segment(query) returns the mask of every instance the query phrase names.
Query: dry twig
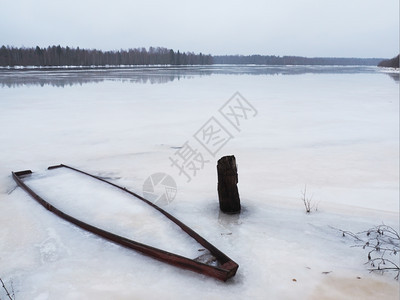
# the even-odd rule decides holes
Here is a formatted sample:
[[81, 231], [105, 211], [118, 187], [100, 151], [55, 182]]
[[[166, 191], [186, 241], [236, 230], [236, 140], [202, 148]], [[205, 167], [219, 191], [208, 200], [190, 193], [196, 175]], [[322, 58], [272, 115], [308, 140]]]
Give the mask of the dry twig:
[[316, 211], [317, 209], [317, 207], [312, 203], [312, 199], [313, 195], [310, 196], [312, 197], [307, 197], [307, 185], [305, 185], [305, 187], [303, 191], [301, 192], [302, 196], [302, 198], [301, 198], [305, 207], [306, 212], [307, 214], [311, 213], [311, 211], [315, 208]]
[[10, 300], [14, 300], [15, 298], [15, 296], [13, 292], [13, 297], [11, 296], [2, 279], [0, 277], [0, 281], [4, 290], [5, 290], [6, 294]]
[[383, 225], [376, 226], [364, 231], [358, 233], [354, 233], [349, 231], [339, 230], [342, 234], [343, 237], [349, 236], [353, 238], [356, 243], [353, 247], [361, 247], [369, 250], [367, 256], [368, 260], [365, 264], [370, 266], [369, 270], [372, 272], [378, 272], [382, 273], [389, 272], [393, 272], [396, 274], [394, 278], [398, 281], [400, 273], [400, 263], [397, 255], [400, 250], [400, 237], [398, 232], [390, 226], [382, 224]]

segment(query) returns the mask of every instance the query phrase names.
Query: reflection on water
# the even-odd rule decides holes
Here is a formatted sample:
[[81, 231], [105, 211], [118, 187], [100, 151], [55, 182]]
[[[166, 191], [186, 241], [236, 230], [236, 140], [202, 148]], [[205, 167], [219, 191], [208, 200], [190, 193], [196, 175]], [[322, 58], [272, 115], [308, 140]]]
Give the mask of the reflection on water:
[[[297, 75], [310, 73], [313, 74], [329, 74], [340, 73], [345, 74], [368, 73], [376, 73], [381, 71], [377, 67], [355, 66], [276, 66], [242, 65], [214, 65], [212, 66], [169, 66], [161, 67], [157, 66], [141, 67], [119, 68], [98, 68], [38, 69], [0, 69], [0, 83], [1, 87], [14, 87], [24, 85], [40, 85], [38, 86], [50, 85], [58, 87], [70, 86], [78, 84], [93, 83], [105, 81], [116, 81], [149, 84], [156, 84], [167, 83], [175, 80], [188, 79], [200, 76], [210, 76], [215, 74], [234, 75]], [[397, 82], [399, 82], [399, 74], [395, 72], [387, 72], [387, 74]]]
[[400, 81], [400, 73], [398, 70], [397, 72], [395, 71], [386, 73], [387, 74], [396, 82], [399, 83]]
[[219, 210], [218, 217], [218, 223], [227, 229], [230, 229], [232, 225], [240, 225], [241, 223], [240, 218], [240, 214], [226, 214], [220, 211]]
[[24, 70], [0, 70], [0, 86], [14, 87], [24, 85], [50, 85], [58, 87], [70, 86], [78, 84], [81, 85], [87, 83], [97, 83], [105, 81], [116, 81], [148, 84], [153, 84], [166, 83], [177, 79], [194, 77], [182, 70], [155, 68], [112, 69], [99, 69], [46, 69]]

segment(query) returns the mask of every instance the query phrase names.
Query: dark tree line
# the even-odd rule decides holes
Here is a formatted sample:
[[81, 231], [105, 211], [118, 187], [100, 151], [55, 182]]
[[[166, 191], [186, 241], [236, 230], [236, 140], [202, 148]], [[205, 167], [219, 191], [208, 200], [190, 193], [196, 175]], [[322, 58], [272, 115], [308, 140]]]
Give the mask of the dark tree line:
[[324, 57], [320, 57], [312, 58], [296, 56], [277, 56], [255, 55], [244, 56], [242, 55], [225, 55], [223, 56], [213, 56], [213, 60], [214, 64], [245, 64], [268, 65], [371, 65], [375, 66], [383, 59], [375, 58], [346, 58]]
[[45, 48], [35, 47], [37, 48], [20, 48], [5, 46], [0, 47], [0, 66], [80, 66], [133, 65], [197, 65], [212, 64], [212, 55], [197, 54], [190, 52], [182, 52], [160, 47], [155, 48], [151, 46], [148, 50], [145, 48], [138, 48], [126, 50], [112, 51], [102, 51], [94, 49], [85, 49], [65, 47], [58, 45]]
[[397, 56], [391, 59], [380, 61], [378, 65], [380, 67], [398, 68], [400, 68], [400, 63], [399, 61], [400, 55], [397, 55]]
[[[144, 65], [198, 65], [221, 64], [244, 64], [267, 65], [373, 65], [375, 66], [383, 60], [380, 58], [342, 58], [322, 57], [312, 58], [296, 56], [248, 55], [250, 56], [236, 55], [213, 56], [200, 53], [196, 54], [192, 52], [182, 52], [160, 47], [138, 48], [126, 50], [110, 51], [104, 51], [93, 49], [85, 49], [65, 47], [59, 45], [42, 48], [38, 46], [34, 48], [21, 48], [6, 46], [0, 47], [0, 66], [97, 66]], [[398, 66], [398, 57], [392, 60], [382, 62], [380, 65], [387, 64], [394, 64]]]

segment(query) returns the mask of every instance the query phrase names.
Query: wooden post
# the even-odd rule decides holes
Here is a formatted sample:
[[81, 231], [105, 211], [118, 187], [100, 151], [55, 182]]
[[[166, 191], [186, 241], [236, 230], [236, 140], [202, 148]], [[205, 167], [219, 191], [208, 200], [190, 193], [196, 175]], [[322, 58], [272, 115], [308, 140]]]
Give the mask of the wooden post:
[[237, 168], [236, 163], [235, 157], [233, 156], [225, 156], [219, 159], [217, 164], [218, 182], [218, 192], [220, 208], [223, 212], [232, 214], [239, 213], [241, 209], [239, 195], [237, 186], [238, 180]]

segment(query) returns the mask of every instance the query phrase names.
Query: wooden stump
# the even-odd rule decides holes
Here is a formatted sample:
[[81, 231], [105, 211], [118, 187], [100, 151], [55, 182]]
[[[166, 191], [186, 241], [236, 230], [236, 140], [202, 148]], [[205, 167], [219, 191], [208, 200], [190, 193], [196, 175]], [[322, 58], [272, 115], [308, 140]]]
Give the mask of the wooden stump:
[[228, 213], [232, 214], [239, 213], [241, 209], [240, 200], [237, 186], [238, 180], [237, 168], [236, 163], [235, 157], [233, 156], [225, 156], [218, 160], [217, 168], [218, 176], [218, 192], [220, 208], [224, 213]]

